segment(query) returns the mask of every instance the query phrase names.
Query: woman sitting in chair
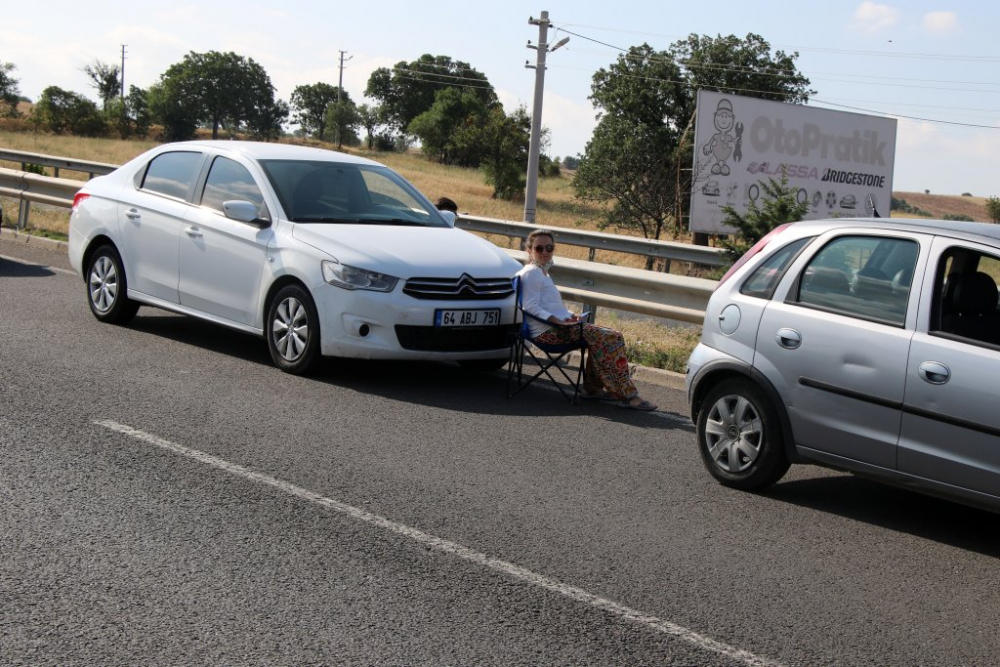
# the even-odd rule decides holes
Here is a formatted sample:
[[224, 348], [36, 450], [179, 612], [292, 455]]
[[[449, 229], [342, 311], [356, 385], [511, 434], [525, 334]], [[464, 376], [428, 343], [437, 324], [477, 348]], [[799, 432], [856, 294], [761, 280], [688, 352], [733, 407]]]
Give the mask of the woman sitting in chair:
[[555, 246], [552, 233], [546, 230], [535, 230], [529, 234], [527, 241], [528, 263], [518, 274], [521, 288], [521, 301], [524, 311], [538, 319], [528, 318], [532, 339], [547, 344], [560, 344], [578, 341], [581, 334], [587, 344], [587, 357], [585, 369], [583, 398], [615, 401], [619, 407], [648, 411], [655, 410], [656, 406], [640, 397], [632, 381], [628, 362], [626, 358], [624, 338], [620, 332], [587, 323], [582, 324], [579, 316], [565, 308], [557, 288], [547, 272], [552, 265]]

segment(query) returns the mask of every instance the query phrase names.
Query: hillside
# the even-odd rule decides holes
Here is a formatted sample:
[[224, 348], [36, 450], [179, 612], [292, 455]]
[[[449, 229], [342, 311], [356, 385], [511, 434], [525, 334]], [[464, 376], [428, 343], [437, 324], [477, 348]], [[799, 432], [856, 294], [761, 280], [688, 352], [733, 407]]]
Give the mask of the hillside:
[[[929, 213], [931, 218], [941, 218], [946, 215], [967, 215], [976, 221], [985, 222], [990, 222], [985, 209], [986, 198], [980, 197], [945, 195], [940, 195], [912, 192], [894, 192], [893, 197], [897, 199], [904, 199], [910, 206], [920, 209]], [[920, 216], [910, 215], [897, 211], [893, 211], [890, 217], [922, 217]]]

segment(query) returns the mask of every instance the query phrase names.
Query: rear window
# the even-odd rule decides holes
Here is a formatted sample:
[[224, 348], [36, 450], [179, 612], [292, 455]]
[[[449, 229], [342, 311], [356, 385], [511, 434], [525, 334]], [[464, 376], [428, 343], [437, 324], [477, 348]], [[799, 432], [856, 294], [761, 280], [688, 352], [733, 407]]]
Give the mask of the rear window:
[[740, 292], [748, 296], [770, 299], [777, 285], [791, 261], [797, 256], [799, 252], [813, 237], [805, 237], [792, 242], [777, 251], [750, 274], [741, 287]]
[[164, 153], [154, 158], [148, 165], [141, 187], [141, 189], [181, 199], [186, 199], [198, 174], [198, 170], [202, 157], [202, 153], [185, 151]]
[[796, 301], [800, 304], [844, 315], [900, 327], [904, 325], [909, 294], [919, 250], [918, 243], [909, 239], [868, 236], [844, 236], [832, 240], [813, 257], [802, 273]]

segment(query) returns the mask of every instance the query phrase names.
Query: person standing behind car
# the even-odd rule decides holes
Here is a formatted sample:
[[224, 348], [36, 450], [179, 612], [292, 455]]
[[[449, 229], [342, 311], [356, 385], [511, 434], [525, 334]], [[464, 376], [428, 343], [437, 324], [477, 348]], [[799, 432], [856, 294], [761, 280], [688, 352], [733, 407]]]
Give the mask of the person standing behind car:
[[448, 215], [444, 216], [453, 227], [458, 217], [458, 208], [456, 202], [449, 198], [442, 196], [437, 199], [435, 203], [436, 208], [443, 213], [451, 213], [450, 220]]

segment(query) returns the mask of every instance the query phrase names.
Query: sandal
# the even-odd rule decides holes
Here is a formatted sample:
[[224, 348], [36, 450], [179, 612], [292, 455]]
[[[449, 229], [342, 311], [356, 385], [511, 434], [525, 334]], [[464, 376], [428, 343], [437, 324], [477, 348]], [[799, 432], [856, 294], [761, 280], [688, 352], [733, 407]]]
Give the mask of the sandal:
[[[641, 411], [653, 411], [657, 409], [657, 406], [644, 399], [638, 397], [634, 397], [631, 399], [624, 399], [618, 402], [617, 406], [621, 408], [630, 409]], [[632, 402], [638, 400], [637, 404]]]

